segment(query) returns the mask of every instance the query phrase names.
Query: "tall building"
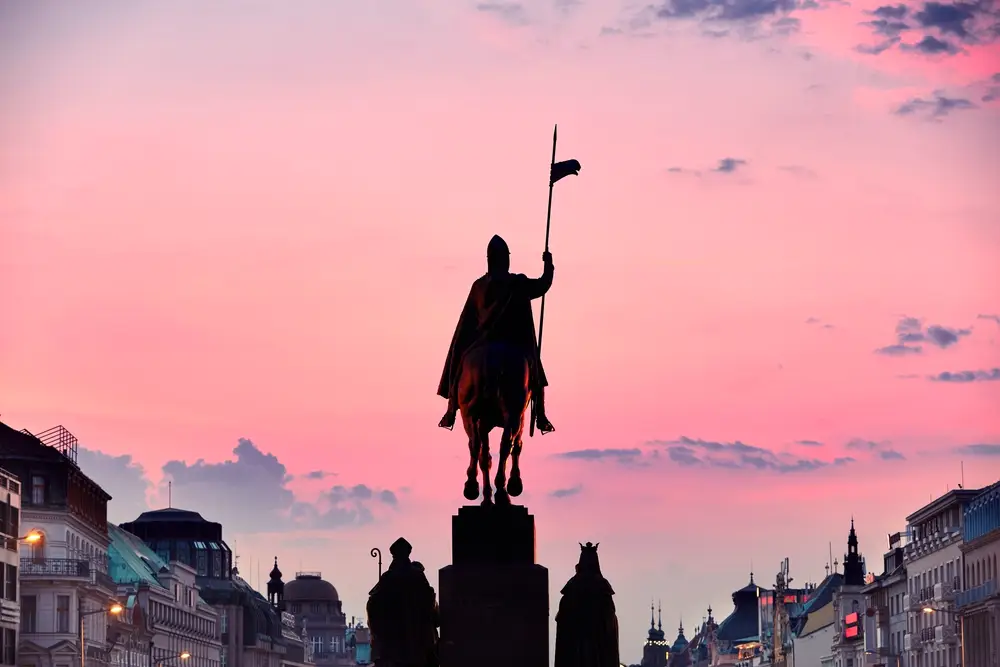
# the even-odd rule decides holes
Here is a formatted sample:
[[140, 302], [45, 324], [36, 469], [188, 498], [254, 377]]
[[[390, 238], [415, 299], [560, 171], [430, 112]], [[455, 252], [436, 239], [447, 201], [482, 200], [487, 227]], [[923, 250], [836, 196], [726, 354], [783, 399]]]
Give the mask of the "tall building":
[[217, 612], [201, 598], [194, 568], [177, 561], [165, 562], [139, 538], [116, 526], [109, 524], [111, 543], [109, 550], [110, 572], [118, 587], [118, 596], [126, 608], [137, 631], [123, 637], [114, 650], [120, 654], [116, 663], [138, 667], [135, 654], [144, 655], [147, 663], [170, 667], [182, 663], [187, 667], [220, 667], [221, 645]]
[[971, 500], [964, 512], [963, 543], [962, 592], [957, 595], [957, 606], [960, 618], [960, 625], [965, 667], [1000, 667], [1000, 588], [998, 584], [998, 561], [1000, 557], [1000, 481], [986, 488]]
[[889, 550], [883, 555], [883, 572], [873, 578], [862, 590], [866, 598], [867, 614], [865, 620], [865, 642], [867, 665], [887, 665], [895, 667], [897, 662], [902, 666], [903, 660], [903, 640], [906, 633], [907, 621], [907, 609], [902, 605], [907, 588], [906, 568], [904, 564], [904, 537], [900, 532], [889, 536]]
[[18, 596], [18, 571], [19, 567], [18, 542], [20, 526], [21, 486], [17, 477], [7, 471], [0, 469], [0, 538], [3, 542], [0, 561], [0, 665], [16, 665], [20, 608]]
[[910, 539], [904, 548], [904, 562], [907, 574], [907, 592], [904, 601], [908, 616], [904, 647], [909, 667], [959, 667], [960, 662], [958, 618], [954, 606], [956, 593], [961, 589], [962, 557], [961, 548], [965, 509], [979, 491], [957, 488], [932, 501], [906, 518]]
[[208, 521], [196, 512], [173, 508], [168, 508], [143, 513], [136, 520], [120, 525], [122, 529], [136, 536], [148, 545], [161, 560], [167, 562], [178, 561], [194, 570], [196, 585], [203, 600], [214, 608], [218, 615], [221, 644], [219, 659], [219, 667], [303, 667], [308, 660], [305, 644], [296, 633], [294, 616], [273, 607], [266, 598], [244, 581], [234, 566], [232, 552], [223, 539], [221, 524]]
[[764, 589], [757, 585], [751, 571], [749, 584], [732, 594], [734, 611], [720, 623], [715, 635], [719, 657], [718, 664], [749, 664], [761, 656], [760, 629], [760, 609], [759, 598]]
[[665, 638], [665, 634], [662, 628], [662, 610], [660, 610], [660, 617], [658, 626], [654, 614], [654, 607], [651, 602], [651, 624], [648, 635], [643, 647], [643, 655], [641, 667], [666, 667], [669, 658], [670, 644]]
[[108, 627], [117, 588], [107, 572], [107, 503], [112, 497], [80, 470], [76, 461], [77, 439], [61, 425], [35, 435], [0, 424], [0, 465], [19, 479], [22, 487], [20, 529], [25, 534], [36, 532], [42, 537], [34, 543], [21, 545], [20, 572], [20, 609], [21, 619], [18, 664], [22, 667], [67, 667], [81, 664], [81, 651], [87, 666], [102, 667], [108, 664]]
[[843, 562], [843, 582], [833, 598], [835, 633], [832, 646], [833, 660], [835, 667], [860, 667], [865, 664], [865, 653], [863, 620], [865, 616], [865, 596], [862, 591], [865, 586], [866, 571], [864, 559], [858, 551], [858, 540], [852, 518], [848, 539], [848, 549]]

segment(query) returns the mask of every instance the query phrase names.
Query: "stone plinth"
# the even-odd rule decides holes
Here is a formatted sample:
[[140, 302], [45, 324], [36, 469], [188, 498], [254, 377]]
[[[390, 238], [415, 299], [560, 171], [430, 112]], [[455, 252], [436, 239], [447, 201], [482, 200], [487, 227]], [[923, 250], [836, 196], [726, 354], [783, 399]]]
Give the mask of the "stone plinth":
[[461, 508], [453, 520], [453, 564], [441, 569], [439, 575], [439, 603], [441, 616], [440, 667], [549, 667], [549, 610], [547, 569], [535, 563], [535, 542], [534, 519], [524, 507], [470, 506]]

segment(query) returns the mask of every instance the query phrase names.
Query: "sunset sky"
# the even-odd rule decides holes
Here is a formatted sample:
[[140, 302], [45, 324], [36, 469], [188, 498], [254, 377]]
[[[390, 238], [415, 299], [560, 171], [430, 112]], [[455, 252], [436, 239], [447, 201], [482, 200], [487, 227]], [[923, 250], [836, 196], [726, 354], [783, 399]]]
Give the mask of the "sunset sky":
[[887, 534], [905, 528], [904, 516], [959, 482], [980, 487], [1000, 478], [1000, 52], [996, 5], [917, 2], [880, 8], [876, 0], [652, 0], [652, 4], [614, 0], [392, 0], [7, 2], [0, 12], [0, 421], [36, 432], [61, 423], [81, 439], [81, 466], [114, 496], [109, 513], [116, 523], [166, 503], [166, 479], [173, 479], [173, 504], [222, 522], [249, 578], [277, 555], [284, 571], [319, 570], [340, 590], [347, 614], [361, 616], [378, 567], [367, 552], [405, 535], [432, 576], [450, 560], [450, 516], [463, 502], [465, 436], [435, 427], [445, 405], [434, 393], [452, 331], [471, 282], [485, 270], [485, 245], [495, 232], [508, 240], [514, 271], [540, 274], [552, 124], [560, 123], [559, 158], [581, 160], [583, 172], [556, 185], [551, 232], [556, 278], [547, 303], [544, 355], [555, 434], [525, 440], [523, 501], [536, 516], [539, 561], [550, 569], [552, 615], [584, 541], [599, 542], [603, 571], [616, 590], [623, 661], [638, 662], [652, 597], [661, 598], [670, 639], [681, 616], [689, 635], [710, 604], [721, 621], [753, 566], [759, 583], [771, 583], [784, 556], [798, 584], [822, 579], [830, 548], [842, 560], [852, 514], [869, 568], [879, 571]]

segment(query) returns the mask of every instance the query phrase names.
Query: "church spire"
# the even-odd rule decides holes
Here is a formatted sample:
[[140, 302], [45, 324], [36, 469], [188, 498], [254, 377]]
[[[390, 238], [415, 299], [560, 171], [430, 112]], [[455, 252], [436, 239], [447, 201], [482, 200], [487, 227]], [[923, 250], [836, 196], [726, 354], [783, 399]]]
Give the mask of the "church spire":
[[658, 604], [658, 628], [661, 632], [662, 630], [662, 604], [660, 601]]
[[652, 598], [651, 601], [650, 607], [651, 613], [651, 624], [650, 631], [655, 630], [656, 626], [655, 621], [655, 609], [654, 604]]

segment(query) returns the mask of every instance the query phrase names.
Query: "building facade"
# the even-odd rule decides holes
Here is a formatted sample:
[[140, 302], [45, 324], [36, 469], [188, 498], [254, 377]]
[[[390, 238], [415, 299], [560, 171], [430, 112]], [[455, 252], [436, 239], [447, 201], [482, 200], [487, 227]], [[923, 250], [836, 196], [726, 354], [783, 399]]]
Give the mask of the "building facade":
[[862, 667], [865, 663], [864, 622], [866, 611], [866, 598], [864, 593], [866, 573], [864, 559], [858, 551], [858, 540], [852, 518], [848, 539], [848, 550], [843, 559], [843, 583], [833, 596], [834, 623], [835, 631], [832, 647], [833, 663], [834, 667]]
[[[109, 550], [110, 572], [118, 587], [118, 599], [127, 601], [126, 607], [140, 618], [145, 644], [137, 642], [138, 649], [145, 649], [147, 661], [167, 667], [173, 663], [183, 662], [186, 667], [220, 667], [221, 645], [217, 612], [201, 598], [194, 569], [177, 561], [166, 563], [139, 538], [116, 526], [109, 524], [111, 543]], [[135, 647], [123, 645], [116, 649], [120, 652], [133, 652]]]
[[900, 532], [889, 536], [889, 550], [883, 555], [883, 572], [863, 588], [862, 592], [866, 597], [865, 639], [866, 665], [871, 666], [902, 667], [906, 664], [903, 647], [907, 624], [907, 609], [902, 605], [907, 589], [906, 569], [903, 561], [904, 551], [904, 537]]
[[904, 549], [904, 562], [907, 574], [907, 592], [904, 601], [908, 616], [904, 647], [907, 667], [959, 667], [961, 660], [959, 645], [959, 623], [954, 604], [956, 595], [961, 588], [963, 527], [965, 509], [979, 491], [958, 489], [949, 492], [929, 503], [906, 518], [910, 538]]
[[[276, 558], [267, 590], [273, 604], [294, 615], [309, 644], [313, 661], [320, 667], [349, 667], [357, 664], [354, 652], [348, 645], [348, 628], [346, 615], [342, 608], [342, 602], [335, 587], [323, 578], [320, 572], [297, 572], [294, 579], [286, 583], [281, 582], [281, 574]], [[280, 599], [276, 596], [279, 589], [283, 593]]]
[[19, 564], [18, 539], [20, 535], [21, 487], [19, 479], [11, 473], [0, 469], [0, 539], [3, 543], [0, 553], [0, 665], [15, 665], [17, 658], [18, 632], [20, 624], [20, 606], [18, 598]]
[[294, 617], [277, 609], [242, 578], [233, 563], [232, 551], [224, 541], [221, 524], [205, 520], [199, 513], [175, 508], [168, 508], [143, 513], [135, 520], [119, 527], [144, 541], [163, 562], [177, 561], [193, 569], [200, 597], [217, 612], [220, 640], [219, 667], [300, 667], [311, 663], [305, 642], [296, 634]]
[[1000, 667], [1000, 591], [998, 587], [998, 561], [1000, 557], [1000, 481], [985, 489], [970, 502], [964, 513], [963, 540], [962, 592], [957, 595], [956, 604], [959, 614], [964, 667]]
[[86, 666], [101, 667], [108, 665], [108, 628], [117, 588], [107, 572], [107, 551], [109, 542], [106, 518], [109, 495], [78, 468], [76, 461], [76, 439], [61, 425], [36, 435], [0, 424], [0, 465], [18, 478], [22, 487], [20, 529], [25, 534], [36, 532], [42, 537], [35, 542], [20, 546], [20, 636], [17, 663], [23, 667], [68, 667], [85, 662]]

